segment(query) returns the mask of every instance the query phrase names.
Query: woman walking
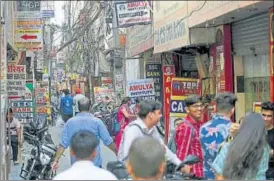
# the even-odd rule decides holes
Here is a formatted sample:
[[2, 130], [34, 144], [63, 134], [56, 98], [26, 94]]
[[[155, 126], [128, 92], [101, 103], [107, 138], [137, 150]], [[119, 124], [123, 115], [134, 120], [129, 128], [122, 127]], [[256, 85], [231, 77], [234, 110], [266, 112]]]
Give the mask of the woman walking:
[[215, 160], [212, 165], [212, 167], [215, 171], [216, 175], [215, 179], [218, 180], [266, 180], [266, 170], [268, 169], [269, 153], [269, 147], [266, 140], [266, 130], [265, 126], [264, 121], [261, 115], [256, 113], [248, 113], [244, 118], [241, 124], [239, 132], [235, 135], [232, 141], [224, 144]]
[[131, 120], [136, 118], [136, 116], [131, 113], [130, 109], [131, 101], [129, 97], [125, 97], [122, 102], [118, 110], [117, 116], [117, 120], [120, 126], [120, 129], [118, 133], [115, 137], [116, 146], [117, 150], [119, 150], [119, 146], [121, 141], [122, 135], [125, 128], [129, 123]]

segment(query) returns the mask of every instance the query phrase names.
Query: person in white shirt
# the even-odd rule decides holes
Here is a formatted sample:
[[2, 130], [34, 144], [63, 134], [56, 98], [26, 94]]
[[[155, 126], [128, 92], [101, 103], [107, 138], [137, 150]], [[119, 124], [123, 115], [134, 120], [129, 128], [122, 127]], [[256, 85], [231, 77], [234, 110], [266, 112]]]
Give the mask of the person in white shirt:
[[[136, 138], [147, 136], [153, 137], [161, 143], [165, 149], [165, 155], [167, 159], [167, 161], [169, 161], [177, 166], [178, 165], [182, 162], [164, 143], [163, 139], [160, 136], [157, 130], [156, 126], [158, 123], [162, 115], [161, 112], [162, 105], [159, 102], [150, 100], [146, 100], [142, 102], [141, 102], [137, 120], [136, 120], [132, 122], [125, 128], [120, 145], [119, 151], [118, 154], [118, 159], [123, 162], [125, 162], [128, 158], [129, 149]], [[187, 165], [181, 169], [182, 172], [189, 173], [191, 167]]]
[[71, 155], [75, 156], [77, 161], [67, 170], [57, 175], [53, 180], [118, 180], [111, 172], [95, 166], [91, 161], [95, 158], [96, 154], [96, 147], [98, 146], [99, 142], [95, 135], [92, 133], [88, 131], [79, 131], [72, 137], [71, 144]]
[[73, 98], [73, 104], [75, 107], [75, 115], [79, 113], [79, 111], [80, 113], [78, 104], [79, 100], [80, 100], [85, 97], [82, 93], [81, 95], [81, 89], [77, 88], [76, 88], [75, 92], [76, 94]]
[[7, 114], [7, 119], [6, 117], [7, 125], [6, 123], [7, 133], [10, 134], [10, 138], [9, 135], [7, 135], [10, 139], [12, 149], [13, 161], [15, 165], [19, 164], [18, 159], [18, 150], [20, 145], [20, 147], [22, 146], [21, 133], [21, 125], [18, 119], [13, 116], [13, 112], [11, 108], [9, 108]]

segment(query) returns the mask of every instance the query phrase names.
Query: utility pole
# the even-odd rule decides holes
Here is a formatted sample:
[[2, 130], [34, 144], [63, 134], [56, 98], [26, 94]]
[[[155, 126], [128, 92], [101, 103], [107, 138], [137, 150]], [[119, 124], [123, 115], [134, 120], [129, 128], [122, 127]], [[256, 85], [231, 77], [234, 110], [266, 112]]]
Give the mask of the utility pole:
[[116, 94], [116, 65], [117, 57], [119, 52], [117, 52], [118, 48], [120, 48], [119, 37], [119, 33], [117, 20], [116, 13], [115, 5], [115, 1], [113, 1], [113, 12], [112, 23], [113, 35], [114, 45], [114, 49], [113, 66], [113, 86], [115, 94]]

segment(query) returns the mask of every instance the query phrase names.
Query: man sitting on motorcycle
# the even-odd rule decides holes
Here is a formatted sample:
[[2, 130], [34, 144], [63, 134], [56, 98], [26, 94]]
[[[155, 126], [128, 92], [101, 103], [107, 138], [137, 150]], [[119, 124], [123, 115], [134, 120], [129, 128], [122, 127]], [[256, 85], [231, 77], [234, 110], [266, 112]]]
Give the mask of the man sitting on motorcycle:
[[150, 137], [140, 137], [135, 140], [132, 144], [129, 150], [128, 159], [126, 163], [126, 167], [128, 172], [133, 180], [161, 180], [165, 171], [165, 151], [163, 147], [159, 142], [159, 141], [154, 138]]

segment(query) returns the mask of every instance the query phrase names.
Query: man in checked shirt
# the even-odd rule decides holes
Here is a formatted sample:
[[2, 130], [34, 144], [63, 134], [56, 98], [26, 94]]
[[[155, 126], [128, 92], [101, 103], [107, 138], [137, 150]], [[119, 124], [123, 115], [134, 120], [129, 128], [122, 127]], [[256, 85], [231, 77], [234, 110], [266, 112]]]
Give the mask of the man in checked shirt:
[[204, 106], [202, 101], [202, 97], [195, 95], [190, 95], [192, 96], [188, 96], [185, 100], [186, 108], [187, 115], [184, 122], [179, 125], [176, 129], [176, 133], [175, 140], [177, 150], [176, 153], [178, 157], [180, 160], [184, 160], [188, 155], [194, 155], [200, 158], [200, 162], [196, 164], [193, 165], [190, 172], [196, 176], [197, 177], [204, 177], [203, 166], [203, 155], [199, 137], [199, 130], [203, 123], [202, 121], [203, 119], [203, 112]]

